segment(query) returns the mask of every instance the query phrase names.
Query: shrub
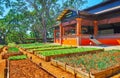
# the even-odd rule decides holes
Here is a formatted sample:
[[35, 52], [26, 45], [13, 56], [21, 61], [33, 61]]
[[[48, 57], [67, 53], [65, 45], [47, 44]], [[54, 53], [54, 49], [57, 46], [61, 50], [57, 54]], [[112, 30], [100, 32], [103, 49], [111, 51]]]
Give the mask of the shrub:
[[16, 45], [16, 43], [14, 42], [10, 43], [8, 43], [8, 46], [11, 47], [15, 47]]

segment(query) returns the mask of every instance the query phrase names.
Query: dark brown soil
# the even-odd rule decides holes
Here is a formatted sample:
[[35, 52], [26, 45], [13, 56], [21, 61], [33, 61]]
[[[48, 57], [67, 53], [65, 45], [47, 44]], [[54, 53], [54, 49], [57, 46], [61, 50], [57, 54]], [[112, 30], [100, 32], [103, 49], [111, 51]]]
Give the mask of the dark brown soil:
[[18, 60], [10, 61], [9, 65], [10, 63], [10, 69], [9, 67], [10, 71], [10, 78], [55, 78], [53, 76], [45, 71], [41, 68], [40, 68], [29, 60], [28, 59], [26, 60]]

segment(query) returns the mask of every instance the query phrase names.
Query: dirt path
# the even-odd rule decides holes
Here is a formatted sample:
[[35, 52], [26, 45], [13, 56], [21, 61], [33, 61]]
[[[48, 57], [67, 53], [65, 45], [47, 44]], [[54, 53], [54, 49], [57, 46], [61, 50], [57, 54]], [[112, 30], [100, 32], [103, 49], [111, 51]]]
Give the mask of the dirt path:
[[55, 77], [45, 71], [37, 66], [37, 65], [33, 63], [29, 60], [28, 59], [26, 60], [14, 60], [10, 61], [9, 65], [10, 63], [10, 78], [55, 78]]
[[23, 51], [23, 53], [28, 55], [28, 57], [32, 57], [32, 61], [38, 64], [41, 63], [43, 68], [45, 69], [49, 72], [54, 75], [58, 78], [75, 78], [74, 75], [73, 75], [70, 73], [66, 72], [63, 70], [52, 65], [51, 64], [50, 62], [46, 62], [38, 57], [25, 51], [21, 49], [20, 49], [22, 53]]
[[0, 60], [0, 78], [4, 78], [4, 70], [6, 67], [6, 65], [5, 60]]
[[120, 73], [117, 74], [111, 77], [112, 78], [120, 78]]
[[8, 47], [2, 47], [0, 50], [0, 78], [5, 78], [4, 74], [5, 76], [4, 69], [6, 69], [6, 60], [1, 58], [3, 57], [2, 56], [5, 52], [6, 54], [6, 48]]

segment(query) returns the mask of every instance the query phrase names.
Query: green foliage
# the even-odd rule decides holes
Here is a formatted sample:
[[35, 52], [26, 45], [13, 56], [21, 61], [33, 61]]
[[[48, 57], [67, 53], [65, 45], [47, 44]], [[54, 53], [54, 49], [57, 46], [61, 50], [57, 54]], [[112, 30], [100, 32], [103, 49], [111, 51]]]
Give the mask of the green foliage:
[[16, 43], [14, 42], [10, 43], [8, 43], [8, 47], [15, 47], [16, 45]]
[[96, 48], [69, 48], [71, 49], [66, 49], [54, 50], [46, 51], [40, 52], [41, 55], [46, 56], [55, 55], [64, 54], [75, 53], [80, 52], [84, 52], [88, 51], [97, 50]]
[[99, 70], [101, 70], [107, 68], [107, 63], [104, 61], [99, 61], [97, 64]]
[[87, 3], [87, 0], [66, 0], [62, 1], [62, 6], [60, 0], [24, 0], [0, 0], [0, 14], [1, 16], [4, 12], [4, 9], [8, 9], [9, 10], [7, 14], [3, 16], [4, 17], [0, 19], [0, 37], [3, 37], [3, 41], [7, 43], [15, 42], [18, 43], [25, 43], [25, 40], [23, 39], [30, 38], [42, 38], [44, 41], [45, 42], [47, 41], [46, 38], [49, 37], [53, 38], [53, 29], [51, 27], [56, 24], [56, 19], [58, 15], [59, 15], [62, 10], [69, 7], [77, 9], [79, 8], [79, 10], [81, 6]]
[[18, 52], [20, 50], [18, 48], [14, 47], [9, 47], [8, 50], [8, 52]]
[[45, 45], [44, 43], [33, 43], [29, 44], [19, 44], [20, 47], [27, 48], [32, 48], [40, 46]]
[[46, 44], [44, 43], [33, 43], [29, 44], [19, 44], [20, 47], [27, 48], [32, 48], [30, 49], [35, 48], [46, 48], [44, 47], [48, 48], [46, 47], [52, 47], [59, 46], [61, 45], [55, 45], [47, 43]]
[[27, 58], [27, 56], [25, 55], [20, 55], [16, 56], [12, 56], [7, 59], [11, 60], [22, 60]]
[[4, 45], [0, 45], [0, 48], [4, 47], [2, 46]]
[[39, 48], [34, 49], [34, 50], [41, 51], [51, 50], [62, 49], [69, 49], [74, 48], [76, 47], [69, 46], [65, 46], [53, 45], [50, 46], [46, 45], [48, 46], [43, 46]]

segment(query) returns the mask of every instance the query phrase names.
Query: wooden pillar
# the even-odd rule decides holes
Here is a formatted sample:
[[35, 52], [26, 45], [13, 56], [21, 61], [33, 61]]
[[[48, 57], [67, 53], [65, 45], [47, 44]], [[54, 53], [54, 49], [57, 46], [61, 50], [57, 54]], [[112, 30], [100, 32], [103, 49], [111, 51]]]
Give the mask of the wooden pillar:
[[82, 31], [81, 24], [82, 19], [80, 18], [76, 18], [77, 23], [76, 28], [76, 35], [79, 36], [83, 33], [80, 31]]
[[62, 22], [59, 26], [60, 30], [60, 43], [62, 46], [62, 42], [63, 32]]
[[65, 27], [61, 28], [63, 29], [63, 37], [65, 34]]
[[94, 36], [97, 36], [98, 32], [98, 21], [94, 21]]
[[56, 43], [56, 30], [54, 30], [54, 43]]
[[81, 25], [82, 27], [82, 21], [81, 23], [82, 19], [80, 18], [76, 18], [77, 23], [76, 24], [76, 34], [77, 44], [76, 42], [77, 46], [80, 46], [81, 44], [81, 39], [82, 29]]

